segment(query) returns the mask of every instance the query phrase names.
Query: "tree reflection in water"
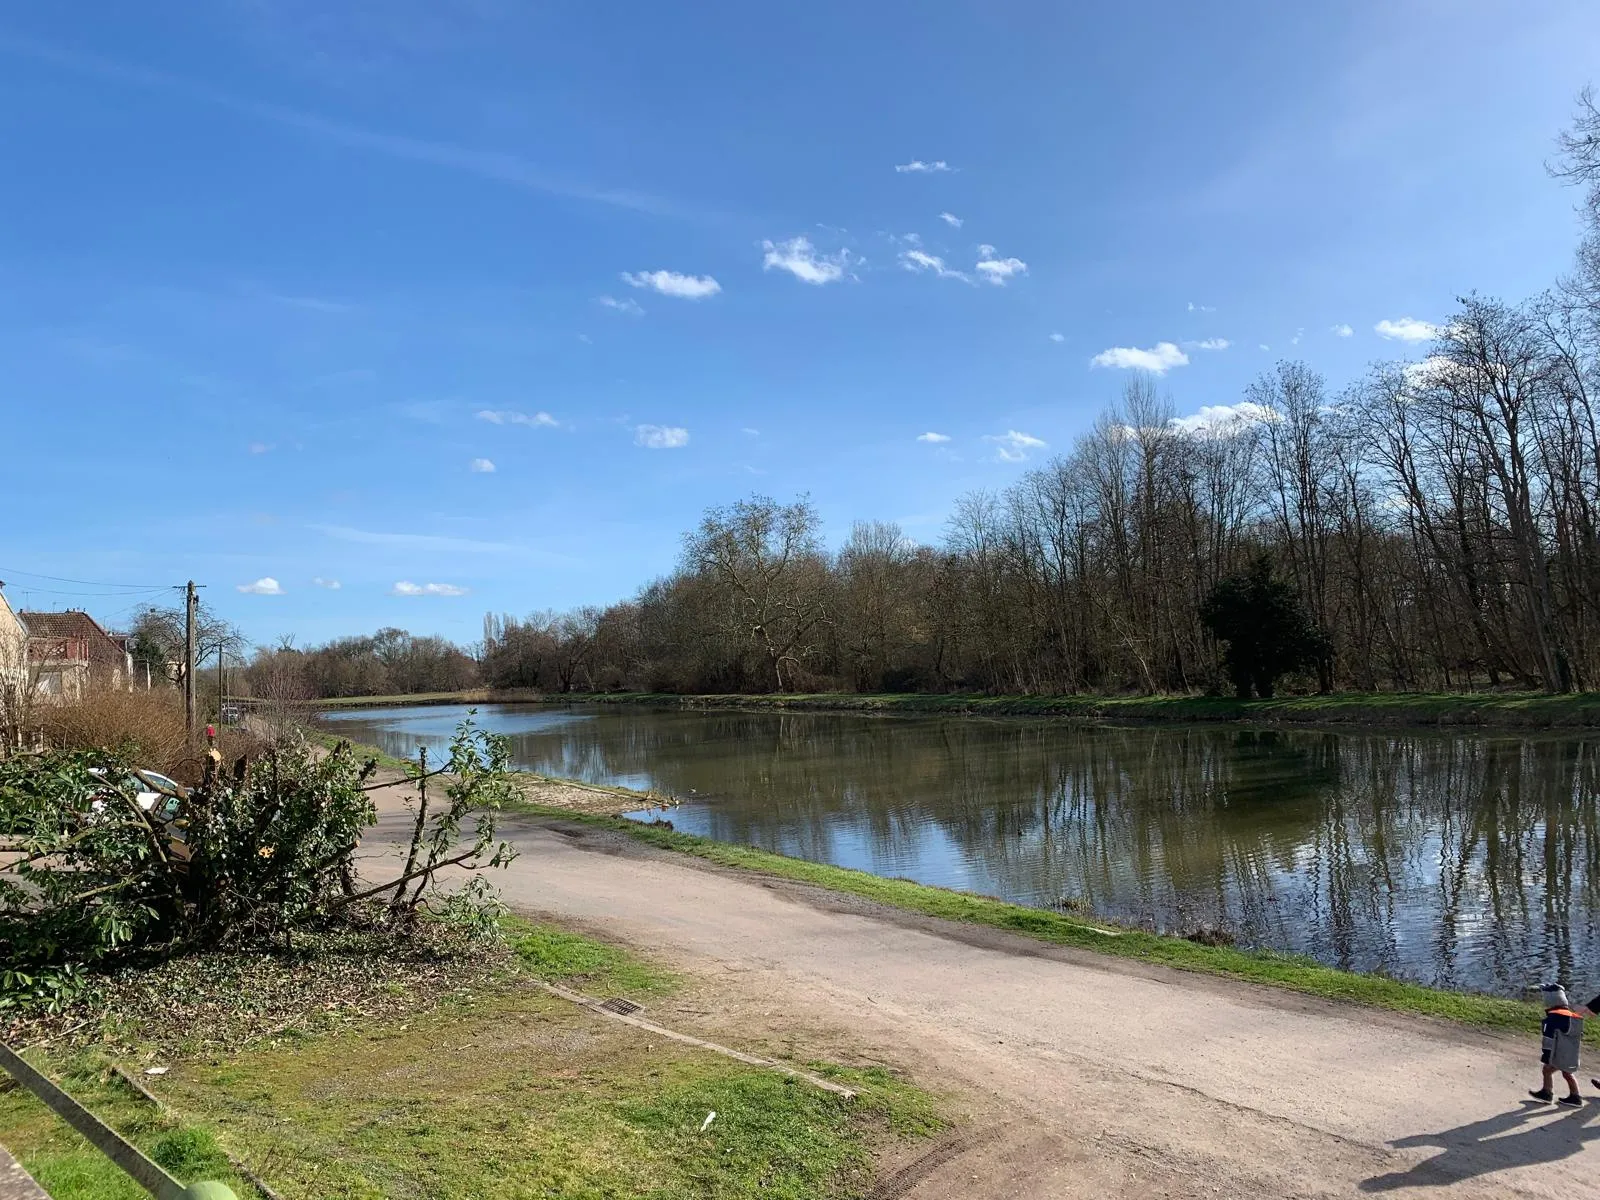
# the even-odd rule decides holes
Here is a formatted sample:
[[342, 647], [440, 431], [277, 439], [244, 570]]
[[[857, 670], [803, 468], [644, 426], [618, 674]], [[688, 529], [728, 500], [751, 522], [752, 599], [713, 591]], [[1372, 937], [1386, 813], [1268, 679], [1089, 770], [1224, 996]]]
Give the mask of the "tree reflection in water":
[[[1242, 944], [1305, 953], [1337, 966], [1510, 995], [1547, 976], [1600, 976], [1597, 743], [1563, 736], [1287, 731], [1210, 727], [1086, 728], [1038, 721], [788, 713], [688, 712], [625, 708], [570, 711], [491, 705], [480, 717], [513, 740], [517, 764], [533, 771], [670, 792], [685, 803], [672, 817], [679, 830], [1041, 906], [1065, 901], [1103, 916], [1172, 932], [1210, 924], [1234, 931]], [[340, 731], [400, 754], [447, 736], [460, 710], [420, 708], [349, 714]]]

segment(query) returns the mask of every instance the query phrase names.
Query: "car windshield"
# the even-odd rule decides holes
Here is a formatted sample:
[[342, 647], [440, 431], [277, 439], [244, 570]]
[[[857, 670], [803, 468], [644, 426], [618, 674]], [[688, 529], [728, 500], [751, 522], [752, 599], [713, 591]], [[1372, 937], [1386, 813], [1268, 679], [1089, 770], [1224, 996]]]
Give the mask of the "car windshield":
[[136, 773], [143, 782], [159, 790], [180, 791], [181, 786], [166, 776], [147, 770], [141, 770]]

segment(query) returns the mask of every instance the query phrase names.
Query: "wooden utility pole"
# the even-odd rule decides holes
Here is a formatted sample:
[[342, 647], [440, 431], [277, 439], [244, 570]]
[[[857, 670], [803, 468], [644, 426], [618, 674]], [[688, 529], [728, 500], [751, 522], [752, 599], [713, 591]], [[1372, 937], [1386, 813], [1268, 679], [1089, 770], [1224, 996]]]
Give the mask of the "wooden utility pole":
[[185, 619], [185, 654], [184, 693], [186, 732], [192, 742], [195, 733], [196, 691], [195, 671], [196, 667], [196, 616], [197, 600], [195, 583], [191, 579], [186, 586]]

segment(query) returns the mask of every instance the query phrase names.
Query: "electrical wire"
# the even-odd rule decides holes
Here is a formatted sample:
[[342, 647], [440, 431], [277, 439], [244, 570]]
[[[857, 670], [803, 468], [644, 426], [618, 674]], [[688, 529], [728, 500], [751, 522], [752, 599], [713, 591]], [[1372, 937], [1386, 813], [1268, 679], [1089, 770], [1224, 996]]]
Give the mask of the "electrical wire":
[[91, 587], [106, 587], [144, 591], [168, 590], [181, 588], [185, 585], [138, 585], [109, 581], [87, 581], [46, 575], [10, 568], [0, 567], [0, 575], [18, 575], [24, 577]]

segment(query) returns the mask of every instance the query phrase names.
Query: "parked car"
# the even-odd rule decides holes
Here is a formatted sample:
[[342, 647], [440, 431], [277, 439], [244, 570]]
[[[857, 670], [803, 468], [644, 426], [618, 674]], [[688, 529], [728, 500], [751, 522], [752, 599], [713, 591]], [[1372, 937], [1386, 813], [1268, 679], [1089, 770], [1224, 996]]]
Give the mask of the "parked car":
[[[186, 843], [188, 822], [184, 810], [192, 791], [159, 772], [141, 768], [120, 769], [117, 775], [109, 768], [93, 767], [90, 773], [118, 791], [131, 790], [141, 811], [149, 815], [153, 824], [167, 834], [168, 851], [181, 870], [186, 867], [191, 854]], [[110, 796], [101, 795], [91, 801], [89, 819], [105, 812]]]

